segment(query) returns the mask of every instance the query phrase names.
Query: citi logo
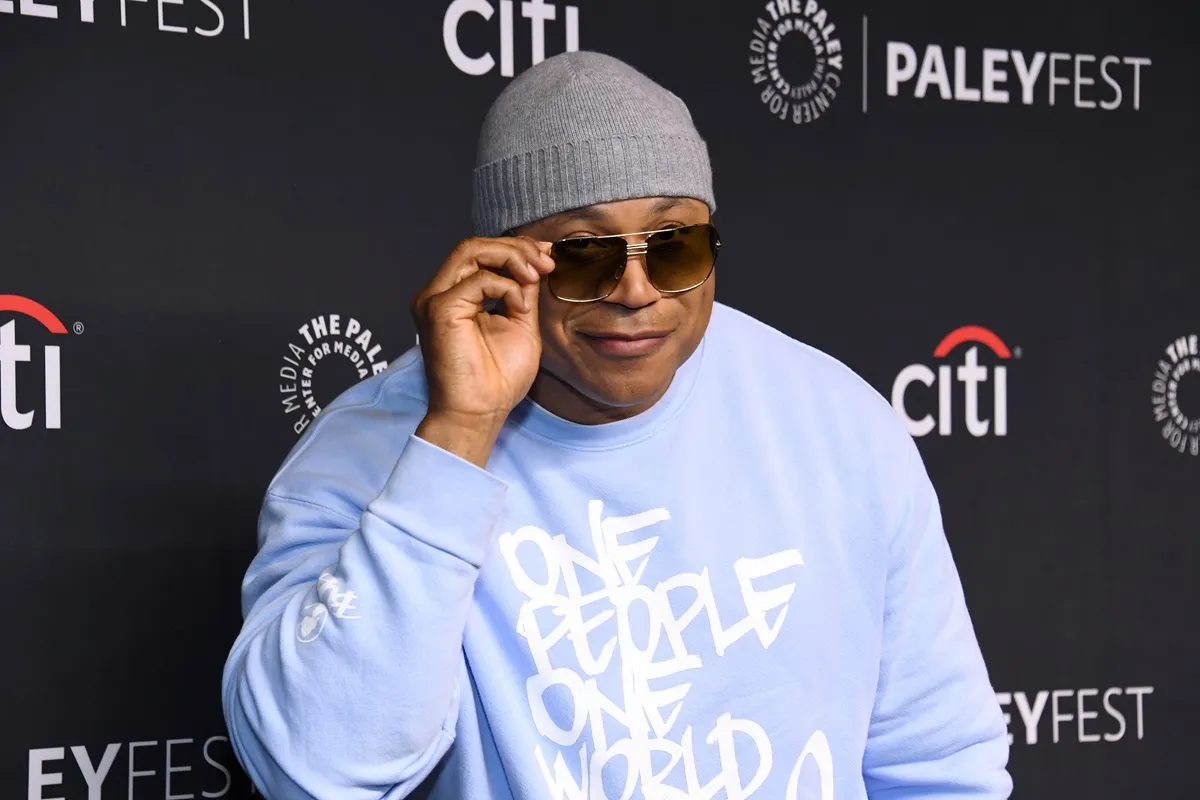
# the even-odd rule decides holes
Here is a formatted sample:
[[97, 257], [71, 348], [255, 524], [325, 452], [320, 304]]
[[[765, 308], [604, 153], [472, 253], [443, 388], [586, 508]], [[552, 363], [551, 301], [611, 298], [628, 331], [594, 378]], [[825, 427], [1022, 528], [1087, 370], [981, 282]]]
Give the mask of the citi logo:
[[[969, 345], [960, 364], [940, 363], [936, 369], [923, 364], [912, 364], [901, 370], [892, 387], [891, 401], [912, 436], [917, 437], [927, 436], [936, 428], [939, 435], [948, 436], [953, 433], [954, 382], [963, 384], [964, 405], [963, 410], [964, 423], [968, 433], [975, 437], [1007, 435], [1007, 368], [1001, 364], [989, 369], [978, 362], [980, 345], [987, 347], [1000, 359], [1009, 360], [1014, 354], [994, 332], [979, 326], [963, 326], [949, 333], [934, 349], [933, 358], [944, 359], [962, 345]], [[937, 384], [937, 418], [931, 413], [915, 419], [909, 411], [911, 395], [920, 393], [908, 391], [915, 382], [931, 388]], [[992, 418], [981, 417], [980, 402], [980, 384], [990, 382], [992, 390]]]
[[[497, 61], [490, 50], [475, 56], [467, 54], [460, 43], [459, 30], [463, 20], [469, 13], [490, 22], [497, 8], [487, 0], [453, 0], [447, 9], [443, 21], [443, 37], [445, 50], [451, 61], [460, 71], [475, 76], [487, 74], [495, 68]], [[530, 67], [546, 59], [546, 23], [559, 20], [557, 7], [542, 0], [525, 0], [519, 4], [521, 17], [530, 21]], [[514, 77], [514, 0], [498, 0], [499, 12], [499, 30], [500, 74], [505, 77]], [[568, 53], [579, 50], [579, 15], [577, 6], [565, 5], [561, 24], [565, 26], [565, 48]]]
[[[17, 320], [13, 319], [0, 326], [0, 416], [7, 427], [17, 430], [32, 428], [38, 416], [38, 409], [22, 410], [18, 389], [18, 365], [32, 361], [32, 348], [28, 345], [19, 344], [17, 338]], [[61, 415], [60, 347], [51, 345], [44, 347], [43, 360], [44, 392], [44, 407], [41, 411], [42, 426], [47, 429], [61, 429]], [[61, 321], [47, 308], [32, 300], [17, 295], [0, 295], [0, 313], [15, 312], [35, 320], [52, 334], [66, 334], [67, 330]]]

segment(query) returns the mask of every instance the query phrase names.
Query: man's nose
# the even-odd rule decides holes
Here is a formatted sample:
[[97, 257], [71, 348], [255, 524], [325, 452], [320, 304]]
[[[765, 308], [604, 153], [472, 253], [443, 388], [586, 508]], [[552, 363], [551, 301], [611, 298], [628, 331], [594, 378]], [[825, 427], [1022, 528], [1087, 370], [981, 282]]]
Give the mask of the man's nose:
[[630, 308], [641, 308], [661, 299], [662, 295], [649, 280], [647, 266], [645, 246], [631, 243], [623, 272], [616, 288], [604, 301], [622, 305]]

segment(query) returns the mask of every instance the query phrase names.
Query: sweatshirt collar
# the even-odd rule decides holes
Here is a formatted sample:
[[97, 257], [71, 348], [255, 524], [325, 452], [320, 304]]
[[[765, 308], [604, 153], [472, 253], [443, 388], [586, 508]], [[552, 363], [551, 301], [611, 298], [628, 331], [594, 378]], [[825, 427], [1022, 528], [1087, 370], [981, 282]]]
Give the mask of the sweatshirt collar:
[[513, 411], [509, 418], [510, 423], [523, 432], [569, 449], [602, 450], [615, 449], [629, 445], [653, 435], [682, 409], [696, 382], [703, 358], [706, 335], [692, 354], [676, 372], [666, 392], [652, 407], [634, 416], [609, 423], [589, 425], [573, 422], [557, 416], [527, 397]]

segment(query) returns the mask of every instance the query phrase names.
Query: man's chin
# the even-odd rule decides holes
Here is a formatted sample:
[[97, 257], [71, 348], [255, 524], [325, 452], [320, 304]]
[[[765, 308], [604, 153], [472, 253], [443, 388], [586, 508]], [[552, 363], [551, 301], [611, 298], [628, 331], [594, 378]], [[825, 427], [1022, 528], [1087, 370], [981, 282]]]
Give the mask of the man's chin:
[[602, 380], [589, 383], [584, 393], [595, 402], [605, 407], [620, 409], [629, 409], [652, 405], [663, 394], [670, 383], [672, 375], [663, 376], [657, 369], [653, 375], [627, 375], [617, 380]]
[[675, 361], [676, 353], [672, 351], [661, 351], [650, 357], [630, 359], [608, 359], [591, 352], [575, 350], [570, 359], [564, 359], [557, 370], [548, 360], [543, 359], [543, 375], [583, 399], [593, 410], [601, 412], [627, 410], [639, 411], [650, 406], [660, 398], [672, 381], [677, 365]]

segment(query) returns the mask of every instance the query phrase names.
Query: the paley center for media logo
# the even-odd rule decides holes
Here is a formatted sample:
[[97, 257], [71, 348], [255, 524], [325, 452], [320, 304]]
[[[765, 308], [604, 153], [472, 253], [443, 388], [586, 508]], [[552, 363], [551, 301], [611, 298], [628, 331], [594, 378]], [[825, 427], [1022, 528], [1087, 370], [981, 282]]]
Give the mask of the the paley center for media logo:
[[323, 405], [359, 381], [382, 372], [387, 368], [388, 362], [383, 356], [383, 346], [371, 330], [357, 318], [340, 314], [327, 314], [314, 317], [300, 325], [289, 343], [278, 373], [281, 404], [296, 434], [301, 434], [321, 412]]
[[966, 325], [951, 331], [932, 349], [934, 364], [914, 363], [903, 368], [896, 377], [891, 388], [891, 401], [912, 436], [922, 437], [935, 432], [941, 436], [949, 436], [961, 430], [955, 420], [960, 420], [963, 428], [971, 437], [1006, 436], [1008, 432], [1008, 368], [1004, 363], [1020, 355], [1020, 350], [1011, 348], [994, 332], [982, 326]]
[[[13, 430], [47, 429], [52, 430], [61, 429], [63, 424], [61, 351], [60, 338], [68, 335], [68, 329], [56, 314], [44, 305], [30, 298], [16, 295], [0, 295], [0, 420], [5, 428]], [[82, 333], [82, 324], [74, 323], [73, 332]]]
[[[841, 89], [844, 53], [837, 25], [823, 6], [815, 0], [770, 0], [756, 20], [749, 42], [749, 60], [751, 79], [760, 92], [761, 103], [777, 118], [797, 124], [812, 122], [820, 117], [829, 109]], [[791, 70], [782, 63], [781, 53], [786, 55], [789, 48], [794, 48]]]
[[[885, 24], [872, 26], [868, 16], [852, 17], [834, 0], [769, 0], [758, 9], [748, 40], [748, 70], [751, 82], [764, 108], [778, 119], [798, 125], [815, 122], [835, 108], [846, 110], [858, 105], [861, 111], [918, 107], [941, 103], [966, 103], [1108, 111], [1138, 111], [1143, 108], [1144, 84], [1153, 62], [1147, 55], [1113, 54], [1099, 40], [1086, 52], [1023, 47], [1017, 42], [1004, 47], [971, 46], [961, 42], [890, 38]], [[858, 103], [845, 96], [859, 94]]]
[[1182, 454], [1200, 455], [1200, 335], [1194, 333], [1178, 337], [1164, 348], [1157, 363], [1151, 387], [1154, 421], [1159, 424], [1162, 438], [1173, 449]]

